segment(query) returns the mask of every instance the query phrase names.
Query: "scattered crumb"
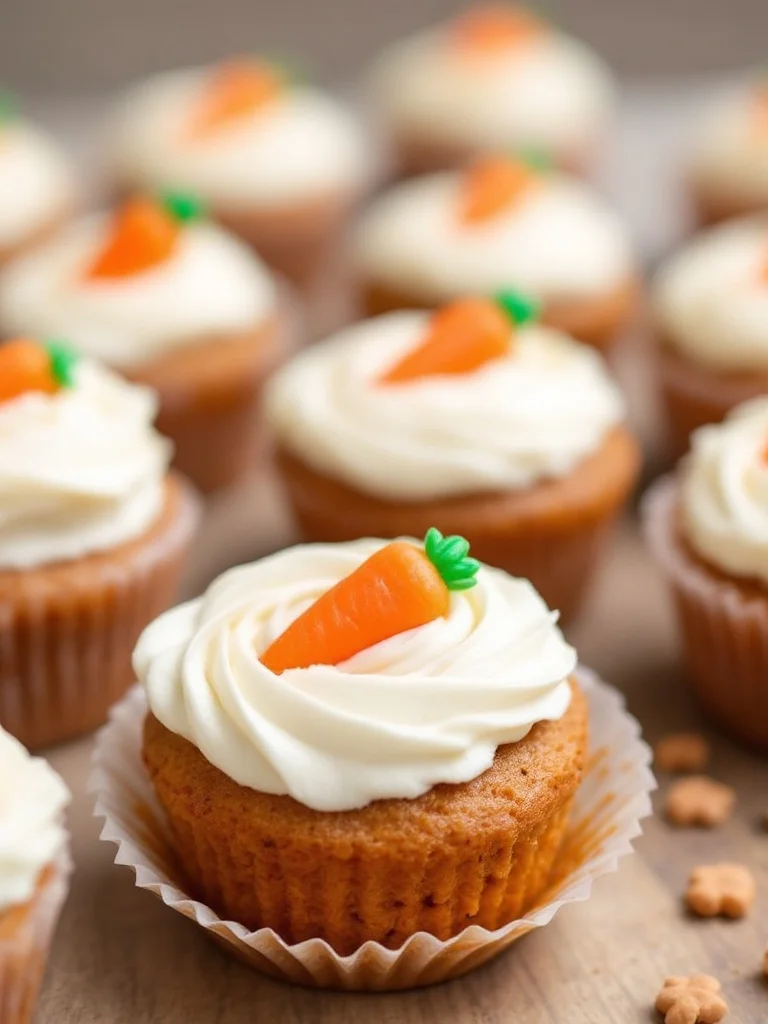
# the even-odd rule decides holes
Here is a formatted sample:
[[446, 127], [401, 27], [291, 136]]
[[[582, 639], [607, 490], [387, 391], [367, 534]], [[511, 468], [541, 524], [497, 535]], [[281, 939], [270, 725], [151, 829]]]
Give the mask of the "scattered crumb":
[[680, 732], [661, 737], [654, 746], [654, 764], [661, 771], [681, 773], [700, 772], [704, 770], [710, 760], [711, 750], [709, 742], [702, 734], [694, 732]]
[[725, 822], [731, 815], [735, 801], [735, 792], [733, 788], [703, 775], [693, 775], [675, 782], [668, 792], [665, 807], [666, 816], [671, 823], [680, 826], [695, 826], [713, 828]]
[[702, 917], [722, 916], [735, 919], [744, 917], [753, 906], [756, 896], [756, 885], [753, 875], [747, 867], [733, 863], [719, 863], [719, 864], [700, 866], [694, 869], [690, 877], [685, 897], [688, 908], [694, 913]]

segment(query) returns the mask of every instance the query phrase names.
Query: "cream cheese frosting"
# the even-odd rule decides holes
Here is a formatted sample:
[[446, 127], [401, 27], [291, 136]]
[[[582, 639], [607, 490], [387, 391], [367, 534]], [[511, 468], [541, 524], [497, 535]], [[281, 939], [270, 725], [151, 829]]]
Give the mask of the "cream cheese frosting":
[[206, 85], [211, 69], [201, 68], [159, 74], [129, 91], [120, 105], [111, 156], [118, 178], [145, 187], [170, 187], [192, 191], [212, 206], [231, 210], [305, 202], [350, 190], [356, 193], [365, 185], [370, 172], [368, 150], [359, 126], [343, 106], [317, 89], [300, 86], [288, 90], [273, 103], [202, 140], [191, 141], [184, 138], [183, 127]]
[[753, 217], [733, 221], [706, 231], [672, 258], [659, 270], [656, 280], [654, 301], [657, 318], [667, 343], [689, 358], [714, 370], [768, 372], [768, 217]]
[[31, 756], [19, 742], [0, 727], [0, 913], [31, 900], [42, 871], [55, 861], [66, 845], [67, 837], [61, 814], [71, 798], [63, 781], [43, 758]]
[[621, 220], [584, 184], [560, 174], [545, 174], [541, 182], [507, 210], [477, 225], [462, 224], [458, 214], [463, 178], [462, 172], [446, 172], [403, 182], [375, 201], [361, 220], [354, 240], [358, 269], [371, 281], [438, 301], [469, 293], [486, 293], [505, 288], [516, 288], [544, 300], [579, 298], [601, 298], [624, 283], [633, 272], [631, 248]]
[[228, 572], [212, 584], [203, 597], [162, 615], [142, 634], [134, 655], [134, 667], [146, 690], [151, 711], [169, 729], [191, 741], [210, 762], [239, 784], [264, 792], [289, 796], [318, 811], [344, 811], [384, 798], [415, 798], [437, 783], [459, 783], [475, 778], [490, 766], [498, 745], [521, 740], [538, 721], [560, 719], [570, 704], [569, 678], [576, 665], [576, 653], [564, 640], [551, 613], [529, 583], [495, 569], [481, 568], [474, 589], [452, 593], [449, 613], [421, 627], [396, 635], [335, 666], [319, 665], [275, 675], [259, 662], [259, 655], [305, 608], [387, 542], [367, 539], [345, 544], [300, 546]]
[[62, 214], [73, 200], [75, 190], [72, 169], [55, 143], [47, 134], [28, 122], [20, 119], [14, 119], [0, 126], [0, 247], [11, 247], [26, 241]]
[[210, 222], [200, 221], [183, 226], [177, 250], [164, 262], [148, 270], [119, 279], [89, 280], [84, 276], [108, 231], [108, 217], [94, 214], [70, 226], [47, 243], [12, 261], [0, 275], [0, 322], [7, 333], [31, 334], [40, 337], [66, 337], [78, 351], [119, 368], [133, 368], [173, 350], [217, 334], [252, 330], [265, 322], [274, 312], [278, 301], [275, 283], [262, 263], [245, 245]]
[[768, 202], [768, 117], [762, 129], [756, 122], [757, 82], [742, 81], [727, 88], [714, 98], [697, 125], [692, 142], [690, 162], [694, 181], [708, 192], [739, 201], [762, 203]]
[[151, 428], [157, 404], [151, 391], [127, 383], [97, 365], [82, 359], [74, 369], [74, 384], [51, 394], [32, 391], [0, 405], [0, 570], [27, 568], [76, 558], [123, 544], [149, 529], [161, 512], [164, 496], [164, 476], [170, 459], [171, 445]]
[[574, 39], [547, 29], [529, 41], [493, 55], [467, 55], [451, 43], [450, 28], [427, 31], [393, 46], [380, 57], [372, 72], [371, 90], [388, 123], [405, 136], [476, 149], [509, 149], [522, 145], [536, 145], [556, 153], [571, 155], [588, 150], [602, 135], [615, 103], [614, 86], [608, 70], [592, 51]]
[[266, 412], [278, 442], [317, 471], [382, 499], [415, 501], [470, 493], [529, 487], [544, 479], [564, 476], [599, 447], [610, 429], [624, 418], [624, 401], [598, 354], [557, 331], [537, 324], [517, 329], [509, 356], [492, 361], [470, 374], [435, 376], [395, 385], [377, 383], [377, 379], [423, 339], [431, 314], [406, 310], [359, 323], [302, 353], [278, 373], [267, 389]]
[[757, 398], [737, 407], [723, 423], [702, 427], [693, 434], [691, 451], [683, 466], [681, 505], [684, 532], [694, 550], [706, 560], [727, 573], [741, 577], [756, 578], [768, 586], [768, 398]]

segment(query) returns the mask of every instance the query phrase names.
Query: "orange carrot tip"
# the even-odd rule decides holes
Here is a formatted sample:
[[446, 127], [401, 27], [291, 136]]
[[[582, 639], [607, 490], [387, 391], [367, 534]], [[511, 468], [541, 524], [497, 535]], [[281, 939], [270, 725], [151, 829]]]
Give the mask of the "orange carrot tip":
[[437, 528], [431, 527], [427, 532], [424, 539], [424, 549], [428, 559], [436, 569], [449, 591], [460, 591], [470, 589], [476, 585], [477, 581], [476, 577], [481, 565], [479, 561], [468, 556], [470, 545], [466, 539], [457, 535], [445, 537]]
[[165, 210], [176, 221], [181, 224], [190, 223], [205, 217], [206, 211], [203, 202], [195, 195], [185, 192], [165, 190], [161, 192], [159, 196], [160, 201]]
[[522, 326], [538, 319], [541, 311], [541, 305], [538, 300], [519, 292], [511, 290], [504, 290], [494, 295], [494, 300], [515, 326]]

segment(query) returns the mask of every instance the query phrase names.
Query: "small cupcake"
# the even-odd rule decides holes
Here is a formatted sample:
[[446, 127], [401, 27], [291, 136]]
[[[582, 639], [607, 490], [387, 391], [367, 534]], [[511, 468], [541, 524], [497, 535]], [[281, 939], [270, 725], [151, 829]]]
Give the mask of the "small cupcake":
[[465, 294], [486, 294], [505, 288], [519, 289], [536, 297], [543, 305], [544, 321], [604, 350], [611, 345], [633, 317], [638, 289], [636, 269], [627, 235], [618, 217], [585, 185], [529, 159], [501, 156], [483, 157], [465, 170], [441, 173], [401, 183], [373, 203], [359, 223], [354, 240], [354, 265], [360, 281], [363, 310], [368, 316], [398, 308], [430, 308]]
[[768, 500], [768, 397], [751, 400], [730, 413], [723, 423], [700, 428], [693, 434], [691, 451], [674, 476], [658, 482], [644, 501], [645, 524], [650, 546], [671, 589], [682, 635], [684, 664], [692, 687], [715, 723], [745, 743], [768, 751]]
[[283, 353], [286, 316], [273, 280], [257, 257], [240, 242], [202, 216], [198, 204], [188, 196], [174, 194], [157, 199], [142, 196], [127, 201], [111, 215], [90, 215], [65, 229], [46, 244], [10, 263], [0, 277], [0, 324], [6, 333], [67, 338], [79, 352], [103, 361], [136, 382], [154, 387], [160, 398], [158, 428], [175, 442], [175, 464], [204, 492], [228, 486], [244, 474], [255, 459], [259, 441], [258, 417], [261, 382]]
[[700, 221], [705, 224], [731, 217], [768, 210], [768, 77], [764, 74], [735, 83], [720, 93], [708, 107], [697, 126], [691, 148], [689, 177], [691, 195]]
[[181, 566], [197, 520], [197, 505], [180, 479], [166, 473], [171, 446], [151, 428], [156, 402], [149, 391], [127, 384], [92, 362], [79, 359], [61, 346], [20, 339], [0, 345], [0, 724], [29, 747], [40, 748], [95, 728], [132, 680], [130, 654], [141, 629], [174, 599]]
[[43, 759], [30, 757], [21, 744], [0, 727], [0, 1021], [4, 1024], [30, 1024], [33, 1014], [59, 912], [66, 896], [68, 871], [67, 834], [61, 817], [71, 796], [62, 780]]
[[479, 559], [531, 580], [549, 605], [569, 618], [578, 610], [608, 529], [619, 513], [638, 477], [639, 447], [624, 425], [625, 403], [596, 352], [549, 327], [529, 321], [534, 307], [520, 296], [507, 293], [494, 300], [458, 300], [437, 312], [401, 311], [358, 323], [297, 357], [271, 381], [266, 398], [268, 419], [275, 435], [280, 475], [306, 540], [341, 541], [363, 536], [422, 535], [431, 523], [468, 538]]
[[725, 224], [705, 232], [669, 260], [658, 272], [654, 289], [654, 314], [658, 339], [657, 370], [667, 419], [669, 450], [674, 457], [686, 453], [690, 432], [707, 423], [719, 422], [731, 408], [752, 397], [768, 392], [768, 218], [756, 217]]
[[448, 23], [394, 45], [378, 59], [371, 76], [371, 93], [394, 144], [396, 165], [403, 174], [421, 173], [456, 167], [480, 152], [532, 146], [550, 152], [559, 165], [575, 170], [585, 169], [602, 142], [614, 107], [614, 81], [604, 65], [592, 51], [523, 8], [502, 4], [475, 6]]
[[533, 587], [467, 557], [467, 541], [431, 530], [425, 542], [372, 540], [294, 548], [222, 575], [201, 598], [162, 616], [144, 632], [133, 660], [150, 705], [143, 740], [143, 759], [170, 825], [172, 842], [193, 892], [224, 917], [250, 929], [271, 928], [288, 944], [321, 937], [339, 954], [350, 954], [368, 940], [395, 949], [420, 930], [445, 941], [473, 923], [492, 930], [530, 908], [550, 880], [584, 765], [588, 729], [586, 701], [572, 677], [577, 661]]
[[116, 179], [123, 188], [179, 188], [197, 193], [221, 223], [252, 245], [271, 266], [301, 284], [310, 281], [322, 267], [352, 209], [367, 186], [370, 173], [369, 157], [363, 136], [350, 114], [335, 100], [318, 90], [291, 80], [281, 68], [264, 60], [243, 58], [215, 66], [163, 73], [136, 86], [124, 97], [113, 134], [112, 157]]

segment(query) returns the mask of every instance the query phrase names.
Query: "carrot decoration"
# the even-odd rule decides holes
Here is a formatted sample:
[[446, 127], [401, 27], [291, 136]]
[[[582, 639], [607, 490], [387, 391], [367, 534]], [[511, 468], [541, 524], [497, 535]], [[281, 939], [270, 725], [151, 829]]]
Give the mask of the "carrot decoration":
[[285, 89], [286, 77], [278, 68], [268, 63], [254, 60], [239, 59], [226, 62], [214, 72], [186, 125], [185, 136], [192, 141], [203, 139], [259, 111], [275, 101]]
[[753, 86], [751, 106], [751, 120], [753, 129], [756, 136], [765, 138], [764, 137], [768, 136], [768, 80], [763, 78]]
[[507, 355], [513, 346], [514, 328], [533, 320], [538, 315], [538, 303], [518, 293], [502, 292], [493, 299], [473, 298], [457, 300], [434, 313], [423, 341], [414, 349], [407, 353], [379, 379], [383, 384], [400, 384], [425, 377], [441, 375], [468, 374], [489, 362]]
[[544, 27], [541, 21], [531, 12], [522, 8], [501, 4], [486, 4], [470, 10], [456, 20], [451, 27], [451, 37], [455, 47], [460, 51], [472, 55], [495, 55], [527, 44], [543, 33]]
[[57, 342], [42, 343], [26, 338], [15, 338], [0, 345], [0, 403], [8, 401], [28, 392], [34, 391], [52, 394], [64, 387], [71, 387], [74, 382], [74, 369], [78, 357], [65, 346]]
[[17, 102], [15, 96], [9, 90], [0, 89], [0, 127], [7, 124], [15, 119], [17, 114]]
[[486, 222], [520, 202], [539, 184], [540, 176], [536, 168], [526, 160], [513, 157], [487, 156], [478, 160], [465, 172], [461, 181], [458, 200], [458, 218], [461, 223], [472, 226]]
[[114, 214], [109, 234], [102, 248], [83, 275], [90, 280], [123, 278], [148, 270], [164, 262], [172, 256], [178, 243], [183, 225], [201, 215], [201, 206], [193, 197], [179, 193], [166, 193], [158, 200], [142, 196], [130, 199]]
[[335, 665], [380, 642], [446, 615], [450, 605], [450, 591], [469, 589], [475, 585], [480, 563], [468, 557], [469, 543], [459, 536], [445, 537], [432, 527], [426, 534], [423, 547], [404, 541], [395, 541], [378, 550], [350, 574], [321, 596], [268, 646], [261, 656], [261, 662], [274, 673], [317, 665]]

